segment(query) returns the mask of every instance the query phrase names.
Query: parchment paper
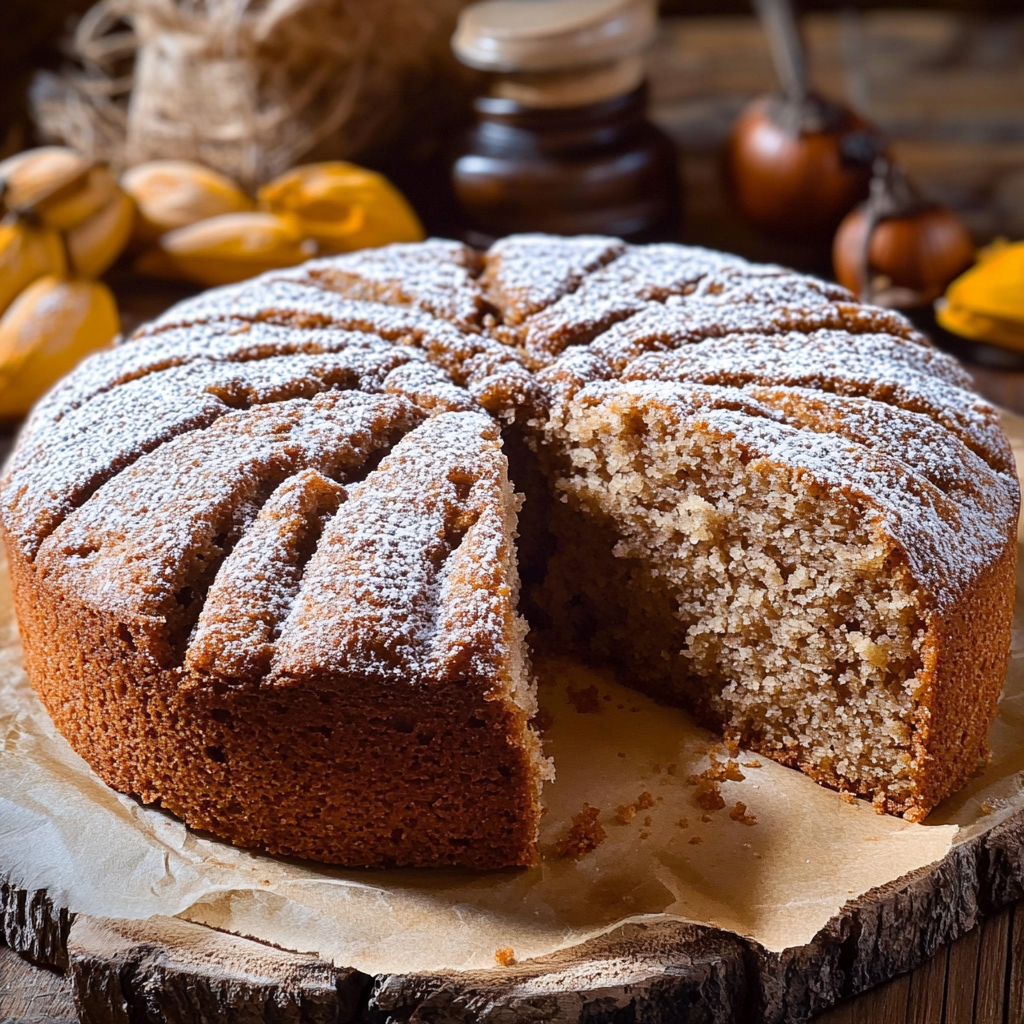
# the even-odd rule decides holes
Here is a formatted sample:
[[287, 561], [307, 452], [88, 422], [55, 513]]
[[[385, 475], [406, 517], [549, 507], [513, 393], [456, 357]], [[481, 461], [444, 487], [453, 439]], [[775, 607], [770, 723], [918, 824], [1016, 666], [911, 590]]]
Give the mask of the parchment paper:
[[[344, 870], [248, 852], [188, 830], [175, 818], [107, 789], [57, 733], [24, 676], [5, 567], [0, 574], [0, 869], [18, 887], [45, 890], [74, 912], [117, 918], [175, 915], [376, 974], [494, 967], [496, 950], [511, 948], [518, 961], [566, 948], [629, 921], [674, 918], [727, 928], [775, 951], [807, 943], [849, 899], [939, 859], [956, 843], [1024, 808], [1024, 608], [1020, 577], [1010, 669], [992, 734], [993, 758], [987, 770], [918, 825], [875, 813], [865, 802], [851, 802], [764, 758], [741, 751], [730, 774], [744, 777], [719, 783], [725, 808], [710, 811], [697, 804], [699, 789], [687, 780], [709, 769], [709, 752], [723, 769], [729, 756], [716, 738], [697, 727], [682, 711], [659, 706], [621, 685], [629, 682], [567, 661], [540, 662], [541, 704], [551, 718], [544, 748], [556, 759], [557, 781], [546, 786], [541, 841], [544, 859], [538, 868], [481, 873], [457, 870]], [[577, 860], [558, 856], [556, 849], [586, 805], [597, 809], [604, 840]], [[1024, 453], [1024, 420], [1007, 416], [1007, 431]]]

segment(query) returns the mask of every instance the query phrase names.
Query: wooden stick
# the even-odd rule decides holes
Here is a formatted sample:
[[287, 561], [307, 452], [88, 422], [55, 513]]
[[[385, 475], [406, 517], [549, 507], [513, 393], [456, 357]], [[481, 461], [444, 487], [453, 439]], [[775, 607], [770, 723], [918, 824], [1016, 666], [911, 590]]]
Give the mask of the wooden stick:
[[774, 64], [785, 94], [790, 100], [799, 101], [806, 99], [809, 91], [808, 73], [805, 52], [791, 0], [753, 0], [753, 5], [768, 38]]

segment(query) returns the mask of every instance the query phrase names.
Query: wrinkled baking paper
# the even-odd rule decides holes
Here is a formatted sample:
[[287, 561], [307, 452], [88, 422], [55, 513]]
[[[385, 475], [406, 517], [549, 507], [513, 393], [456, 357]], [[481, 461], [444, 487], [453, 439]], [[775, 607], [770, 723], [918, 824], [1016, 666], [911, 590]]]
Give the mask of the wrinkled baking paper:
[[[17, 886], [43, 889], [74, 911], [115, 918], [175, 915], [374, 973], [494, 967], [496, 950], [510, 947], [519, 961], [568, 947], [629, 921], [673, 918], [731, 929], [775, 951], [807, 943], [849, 899], [943, 857], [951, 846], [1024, 807], [1024, 600], [1019, 599], [1009, 675], [992, 735], [994, 755], [988, 769], [919, 826], [875, 813], [865, 801], [849, 803], [799, 773], [743, 751], [731, 773], [744, 778], [721, 782], [722, 809], [708, 811], [696, 804], [699, 790], [687, 778], [709, 768], [709, 748], [723, 765], [728, 757], [718, 740], [692, 723], [684, 712], [656, 705], [605, 674], [566, 661], [540, 663], [541, 705], [552, 719], [544, 746], [557, 764], [557, 781], [546, 786], [541, 839], [544, 861], [535, 869], [478, 873], [460, 870], [343, 870], [247, 852], [190, 831], [177, 820], [106, 788], [58, 735], [23, 674], [5, 570], [0, 581], [0, 867]], [[554, 851], [585, 804], [596, 809], [605, 840], [577, 861], [559, 858]], [[1024, 454], [1024, 420], [1007, 417], [1010, 434]]]

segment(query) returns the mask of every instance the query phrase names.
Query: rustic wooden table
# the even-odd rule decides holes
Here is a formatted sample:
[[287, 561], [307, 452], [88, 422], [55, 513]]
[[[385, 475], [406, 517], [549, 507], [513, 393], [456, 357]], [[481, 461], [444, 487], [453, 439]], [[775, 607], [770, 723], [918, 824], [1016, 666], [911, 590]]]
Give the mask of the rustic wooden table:
[[[962, 213], [980, 243], [999, 235], [1024, 238], [1024, 17], [981, 18], [934, 13], [849, 14], [812, 16], [805, 23], [815, 81], [827, 94], [847, 97], [887, 130], [898, 156], [928, 193]], [[685, 240], [828, 275], [828, 253], [797, 247], [782, 248], [755, 235], [733, 214], [719, 182], [719, 153], [731, 121], [748, 99], [775, 86], [764, 38], [752, 18], [677, 19], [666, 23], [651, 58], [653, 115], [678, 143], [687, 191]], [[817, 1018], [814, 1024], [1024, 1024], [1024, 901], [992, 916], [922, 966]], [[69, 982], [53, 972], [28, 965], [7, 949], [0, 948], [0, 1023], [76, 1021]], [[1005, 407], [1024, 414], [1024, 358], [937, 334], [935, 339], [965, 361], [983, 394]], [[135, 323], [154, 314], [178, 296], [164, 289], [122, 280], [117, 291]]]

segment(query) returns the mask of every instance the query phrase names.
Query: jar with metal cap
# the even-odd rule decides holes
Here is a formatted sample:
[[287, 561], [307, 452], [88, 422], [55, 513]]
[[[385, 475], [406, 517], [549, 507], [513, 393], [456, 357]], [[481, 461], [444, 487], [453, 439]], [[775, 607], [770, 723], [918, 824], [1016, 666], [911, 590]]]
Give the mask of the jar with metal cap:
[[666, 240], [678, 236], [682, 204], [676, 154], [670, 140], [646, 118], [643, 52], [653, 38], [657, 17], [655, 0], [486, 0], [463, 9], [453, 41], [454, 54], [465, 64], [491, 73], [488, 91], [474, 102], [475, 122], [460, 141], [452, 161], [452, 186], [461, 210], [465, 240], [481, 246], [512, 232], [542, 231], [566, 235], [601, 233], [638, 241]]

